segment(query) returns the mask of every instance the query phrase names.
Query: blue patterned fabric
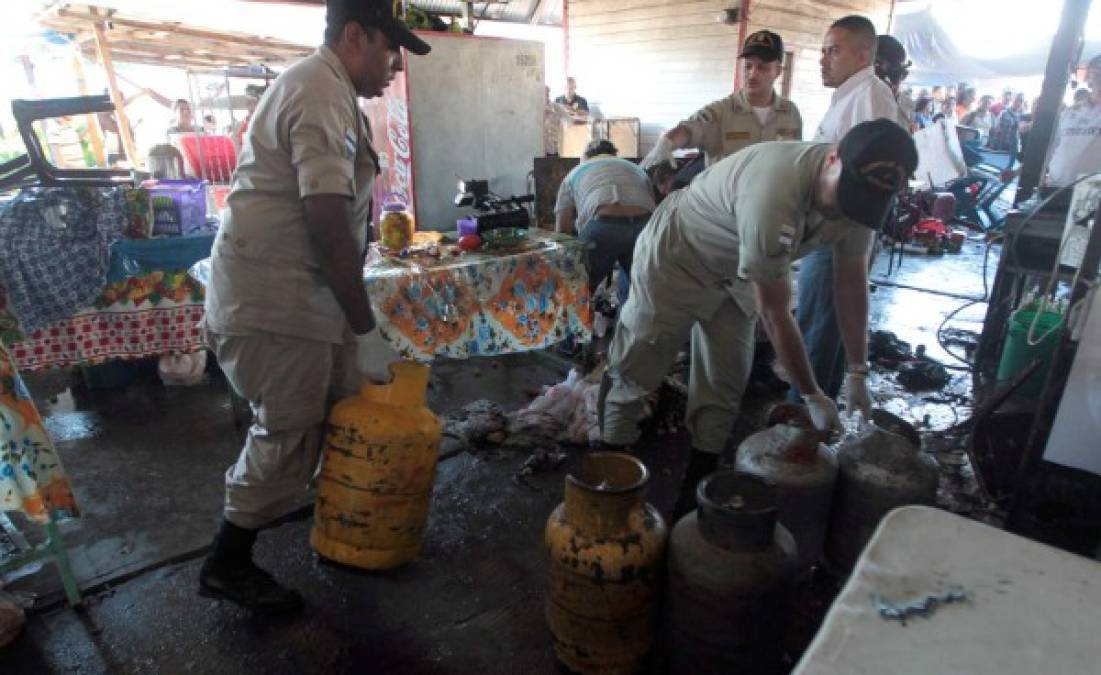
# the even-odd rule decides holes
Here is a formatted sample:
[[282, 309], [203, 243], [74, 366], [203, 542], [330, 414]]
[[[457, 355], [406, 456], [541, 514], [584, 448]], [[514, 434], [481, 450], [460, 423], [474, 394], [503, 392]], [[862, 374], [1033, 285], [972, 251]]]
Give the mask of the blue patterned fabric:
[[32, 188], [23, 191], [14, 199], [0, 207], [0, 282], [7, 292], [10, 313], [15, 316], [24, 332], [29, 334], [53, 321], [71, 316], [75, 311], [92, 304], [102, 291], [106, 283], [111, 245], [121, 237], [128, 218], [124, 196], [120, 189], [72, 188]]

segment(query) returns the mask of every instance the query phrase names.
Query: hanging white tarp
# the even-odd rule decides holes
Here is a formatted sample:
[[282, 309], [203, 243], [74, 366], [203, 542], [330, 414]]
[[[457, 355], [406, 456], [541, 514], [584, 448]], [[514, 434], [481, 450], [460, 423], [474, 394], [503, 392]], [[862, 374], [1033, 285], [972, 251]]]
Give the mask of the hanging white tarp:
[[[913, 64], [909, 78], [911, 83], [952, 83], [960, 81], [974, 82], [1043, 75], [1058, 20], [1061, 3], [1046, 3], [1007, 1], [995, 4], [985, 0], [939, 0], [935, 2], [899, 2], [890, 32], [903, 44]], [[1095, 8], [1086, 29], [1086, 42], [1083, 49], [1083, 62], [1101, 51], [1101, 9]]]

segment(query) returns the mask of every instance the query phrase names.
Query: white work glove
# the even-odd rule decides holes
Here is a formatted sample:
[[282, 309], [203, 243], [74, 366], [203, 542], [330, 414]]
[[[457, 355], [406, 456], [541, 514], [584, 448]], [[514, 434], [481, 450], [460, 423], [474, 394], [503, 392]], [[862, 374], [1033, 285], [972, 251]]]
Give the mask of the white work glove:
[[866, 373], [850, 372], [845, 375], [843, 386], [843, 399], [847, 413], [852, 414], [861, 412], [865, 421], [870, 421], [872, 414], [872, 400], [868, 387]]
[[358, 371], [365, 377], [375, 384], [387, 384], [392, 380], [391, 365], [401, 359], [400, 354], [384, 339], [377, 327], [366, 333], [355, 337], [357, 347], [356, 354], [356, 363]]
[[672, 141], [663, 135], [659, 139], [657, 143], [640, 163], [640, 168], [647, 170], [656, 165], [665, 162], [673, 163], [673, 155], [674, 147]]
[[803, 397], [815, 428], [831, 434], [842, 432], [842, 425], [837, 406], [828, 396], [821, 392], [817, 392]]

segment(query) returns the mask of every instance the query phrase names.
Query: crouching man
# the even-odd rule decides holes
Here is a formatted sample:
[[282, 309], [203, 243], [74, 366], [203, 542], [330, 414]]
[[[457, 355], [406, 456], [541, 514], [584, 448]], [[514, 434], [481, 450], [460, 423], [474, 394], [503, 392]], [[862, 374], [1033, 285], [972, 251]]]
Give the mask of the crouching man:
[[864, 380], [867, 372], [868, 256], [874, 235], [917, 164], [917, 152], [909, 134], [887, 119], [857, 124], [838, 144], [775, 142], [757, 144], [720, 161], [662, 202], [636, 242], [629, 297], [621, 312], [609, 354], [609, 369], [602, 405], [602, 439], [610, 446], [629, 446], [637, 441], [645, 397], [659, 387], [686, 338], [691, 339], [691, 366], [685, 423], [692, 437], [692, 454], [675, 511], [677, 517], [695, 508], [695, 487], [700, 478], [714, 471], [735, 420], [751, 366], [755, 323], [760, 314], [780, 361], [802, 393], [817, 428], [832, 431], [840, 427], [838, 408], [816, 383], [799, 329], [790, 311], [792, 261], [819, 247], [833, 247], [838, 318], [847, 357], [846, 402], [848, 409], [870, 413], [870, 397]]

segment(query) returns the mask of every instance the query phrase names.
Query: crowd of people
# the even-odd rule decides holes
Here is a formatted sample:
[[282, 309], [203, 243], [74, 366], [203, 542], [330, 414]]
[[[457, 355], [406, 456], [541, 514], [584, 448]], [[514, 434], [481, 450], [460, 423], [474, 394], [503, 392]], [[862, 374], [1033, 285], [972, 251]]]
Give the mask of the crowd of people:
[[1005, 89], [998, 98], [988, 93], [979, 94], [977, 88], [961, 81], [957, 85], [924, 87], [911, 94], [914, 100], [913, 111], [910, 121], [914, 131], [923, 129], [943, 119], [955, 124], [969, 127], [978, 131], [985, 145], [992, 149], [1019, 153], [1031, 127], [1032, 113], [1036, 106], [1038, 98], [1029, 99], [1024, 92]]
[[[1040, 97], [1030, 97], [1024, 92], [1005, 88], [998, 97], [988, 93], [980, 94], [977, 88], [961, 81], [957, 85], [924, 87], [917, 91], [910, 120], [912, 129], [917, 132], [944, 118], [955, 125], [971, 128], [978, 132], [978, 144], [990, 150], [1008, 153], [1015, 159], [1023, 156], [1033, 125]], [[1087, 64], [1085, 85], [1075, 89], [1072, 102], [1060, 108], [1051, 147], [1046, 183], [1057, 185], [1069, 184], [1082, 174], [1101, 170], [1101, 54], [1092, 58]]]

